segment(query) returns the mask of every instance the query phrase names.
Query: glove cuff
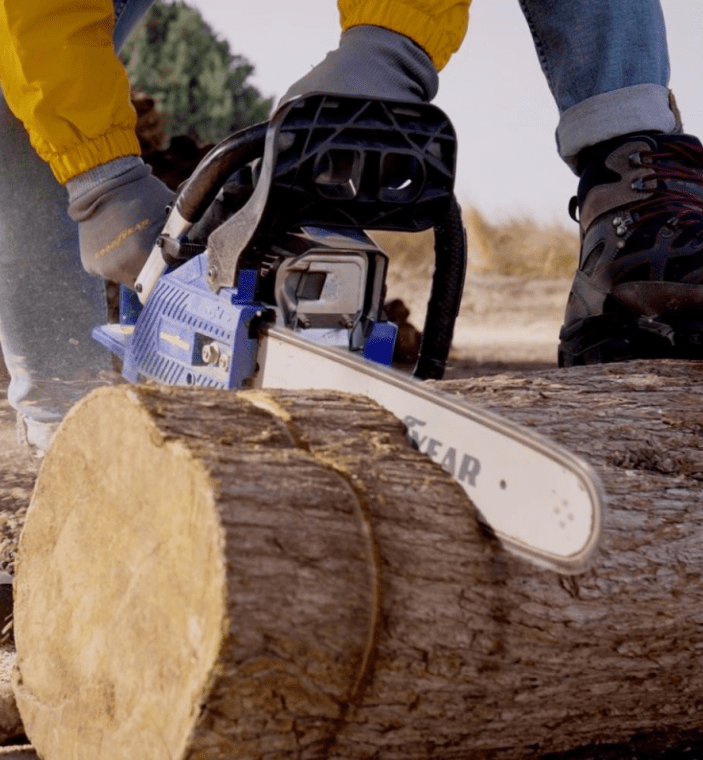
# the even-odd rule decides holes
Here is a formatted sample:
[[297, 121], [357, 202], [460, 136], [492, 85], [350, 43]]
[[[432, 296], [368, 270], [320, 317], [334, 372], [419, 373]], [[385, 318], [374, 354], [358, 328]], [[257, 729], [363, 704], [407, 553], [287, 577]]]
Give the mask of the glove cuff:
[[330, 52], [323, 61], [290, 87], [280, 102], [312, 92], [319, 92], [413, 102], [428, 102], [436, 95], [438, 87], [438, 73], [429, 55], [410, 38], [382, 27], [370, 25], [353, 26], [342, 34], [338, 48]]
[[391, 87], [408, 88], [413, 95], [424, 102], [429, 102], [436, 96], [438, 89], [438, 72], [429, 55], [411, 38], [382, 27], [369, 25], [359, 25], [349, 29], [342, 34], [339, 49], [356, 58], [362, 79], [367, 73], [373, 81], [375, 71], [382, 70], [384, 78], [389, 78]]
[[126, 159], [120, 158], [84, 173], [69, 181], [66, 185], [69, 195], [68, 214], [73, 221], [79, 222], [83, 221], [92, 215], [98, 206], [102, 205], [110, 196], [111, 191], [122, 188], [129, 184], [143, 179], [151, 174], [151, 169], [137, 157], [130, 157]]
[[121, 177], [129, 172], [142, 167], [147, 168], [139, 156], [128, 156], [114, 159], [104, 164], [95, 167], [70, 179], [65, 185], [69, 195], [69, 203], [72, 204], [80, 199], [85, 195], [92, 192], [98, 186], [105, 188], [106, 184]]

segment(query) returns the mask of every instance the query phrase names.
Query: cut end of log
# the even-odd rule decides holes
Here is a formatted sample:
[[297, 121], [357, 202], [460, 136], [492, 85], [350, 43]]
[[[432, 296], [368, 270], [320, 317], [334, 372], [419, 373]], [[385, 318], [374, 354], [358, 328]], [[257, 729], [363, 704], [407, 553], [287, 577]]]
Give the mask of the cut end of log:
[[[378, 565], [363, 494], [351, 475], [330, 465], [330, 459], [296, 434], [290, 414], [275, 396], [120, 386], [98, 390], [75, 407], [62, 424], [44, 460], [19, 546], [16, 583], [15, 624], [18, 658], [15, 692], [27, 734], [41, 756], [49, 760], [132, 760], [148, 751], [151, 760], [283, 756], [302, 751], [324, 754], [344, 713], [364, 682], [375, 647], [380, 611]], [[365, 457], [368, 425], [391, 423], [401, 446], [406, 447], [399, 423], [366, 401], [358, 408], [337, 397], [332, 401], [344, 413], [343, 436], [347, 446], [361, 445]], [[355, 434], [347, 430], [358, 409], [370, 416]]]
[[17, 572], [15, 626], [20, 674], [14, 687], [27, 732], [42, 757], [62, 758], [61, 747], [71, 748], [71, 758], [143, 757], [143, 736], [158, 736], [163, 746], [149, 750], [152, 757], [181, 758], [209, 681], [223, 635], [225, 619], [225, 584], [220, 531], [213, 503], [214, 487], [207, 472], [178, 441], [167, 441], [135, 399], [125, 404], [125, 389], [106, 388], [88, 397], [67, 416], [46, 456], [21, 542]]

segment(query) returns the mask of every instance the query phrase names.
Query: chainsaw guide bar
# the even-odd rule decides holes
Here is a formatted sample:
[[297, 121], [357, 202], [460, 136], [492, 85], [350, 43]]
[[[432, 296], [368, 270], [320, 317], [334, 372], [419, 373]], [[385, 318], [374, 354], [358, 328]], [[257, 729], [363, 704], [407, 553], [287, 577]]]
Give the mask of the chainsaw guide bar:
[[360, 359], [342, 350], [311, 343], [289, 331], [273, 327], [262, 328], [257, 370], [250, 387], [269, 388], [335, 390], [368, 396], [404, 422], [409, 440], [452, 475], [477, 507], [482, 520], [509, 551], [542, 566], [570, 575], [583, 572], [597, 547], [601, 531], [602, 489], [597, 475], [587, 463], [547, 439], [487, 411], [475, 407], [398, 372]]

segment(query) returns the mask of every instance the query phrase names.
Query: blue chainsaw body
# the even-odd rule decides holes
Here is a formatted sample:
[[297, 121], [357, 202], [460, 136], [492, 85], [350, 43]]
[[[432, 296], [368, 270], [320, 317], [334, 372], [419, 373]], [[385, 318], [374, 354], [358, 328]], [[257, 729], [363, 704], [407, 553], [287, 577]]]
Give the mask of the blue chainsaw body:
[[180, 191], [163, 231], [135, 285], [137, 295], [122, 289], [119, 323], [95, 328], [94, 337], [122, 360], [124, 377], [131, 382], [152, 381], [170, 385], [241, 389], [256, 371], [260, 329], [266, 323], [289, 329], [312, 342], [352, 351], [375, 363], [391, 365], [397, 328], [386, 319], [383, 309], [388, 258], [365, 232], [369, 230], [417, 231], [434, 227], [437, 263], [425, 328], [426, 335], [415, 376], [441, 377], [463, 284], [465, 249], [460, 214], [452, 193], [457, 139], [448, 118], [434, 106], [314, 94], [284, 104], [266, 125], [257, 125], [227, 138], [209, 153]]
[[[206, 278], [207, 260], [205, 254], [200, 254], [182, 266], [161, 277], [147, 304], [143, 308], [133, 293], [123, 288], [121, 292], [120, 323], [97, 327], [92, 336], [122, 360], [122, 374], [130, 382], [154, 381], [169, 385], [235, 389], [244, 387], [256, 368], [258, 341], [255, 326], [270, 311], [270, 307], [256, 300], [257, 273], [251, 269], [240, 272], [237, 288], [223, 288], [216, 294], [209, 289]], [[357, 349], [366, 359], [385, 365], [391, 365], [397, 329], [393, 323], [379, 321], [372, 324], [362, 345]], [[302, 330], [304, 337], [321, 344], [349, 347], [349, 330], [341, 327], [336, 329]]]

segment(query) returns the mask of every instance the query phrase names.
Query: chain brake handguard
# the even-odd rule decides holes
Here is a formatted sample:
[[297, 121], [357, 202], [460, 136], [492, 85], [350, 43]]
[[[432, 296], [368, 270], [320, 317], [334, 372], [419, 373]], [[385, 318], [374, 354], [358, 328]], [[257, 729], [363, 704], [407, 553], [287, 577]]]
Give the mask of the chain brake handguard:
[[303, 226], [347, 229], [417, 231], [435, 226], [452, 201], [457, 140], [450, 120], [437, 108], [430, 105], [314, 93], [285, 103], [272, 117], [266, 135], [265, 146], [255, 190], [244, 206], [209, 236], [207, 278], [211, 290], [234, 286], [241, 256], [259, 239], [268, 239]]

